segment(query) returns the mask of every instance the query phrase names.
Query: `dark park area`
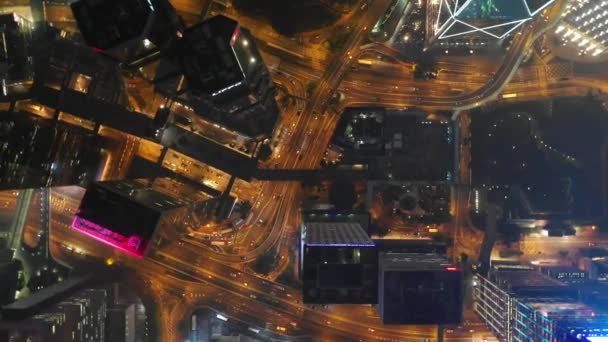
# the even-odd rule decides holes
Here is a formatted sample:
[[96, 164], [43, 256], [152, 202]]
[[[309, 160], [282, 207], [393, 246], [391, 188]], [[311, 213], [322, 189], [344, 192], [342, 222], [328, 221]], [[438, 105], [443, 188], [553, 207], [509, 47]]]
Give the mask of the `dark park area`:
[[605, 160], [604, 153], [606, 141], [607, 120], [600, 103], [590, 97], [558, 99], [552, 102], [538, 102], [498, 107], [488, 110], [476, 110], [472, 116], [472, 162], [473, 180], [476, 186], [487, 187], [490, 200], [501, 202], [512, 196], [512, 187], [517, 185], [517, 193], [522, 193], [532, 212], [555, 212], [568, 213], [572, 218], [589, 219], [600, 215], [603, 206], [602, 199], [605, 189], [601, 187]]

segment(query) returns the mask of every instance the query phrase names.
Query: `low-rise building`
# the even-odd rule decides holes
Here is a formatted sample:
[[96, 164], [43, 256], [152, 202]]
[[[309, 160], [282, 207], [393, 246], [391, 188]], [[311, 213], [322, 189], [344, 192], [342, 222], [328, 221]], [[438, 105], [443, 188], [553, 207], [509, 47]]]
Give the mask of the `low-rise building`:
[[449, 117], [432, 114], [418, 110], [407, 110], [403, 111], [389, 110], [382, 108], [362, 108], [347, 108], [343, 113], [334, 134], [330, 149], [336, 148], [340, 150], [342, 164], [368, 164], [372, 180], [419, 181], [449, 181], [453, 180], [454, 130], [453, 124]]

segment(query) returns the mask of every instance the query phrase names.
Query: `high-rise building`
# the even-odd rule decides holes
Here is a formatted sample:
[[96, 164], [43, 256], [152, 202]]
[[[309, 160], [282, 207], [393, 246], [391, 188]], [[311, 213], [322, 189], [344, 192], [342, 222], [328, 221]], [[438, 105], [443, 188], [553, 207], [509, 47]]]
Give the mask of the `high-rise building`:
[[378, 312], [384, 324], [458, 324], [462, 322], [463, 304], [463, 275], [460, 269], [438, 254], [424, 253], [380, 253], [379, 260], [379, 283]]
[[135, 304], [117, 304], [107, 308], [107, 319], [106, 336], [109, 341], [116, 341], [135, 342]]
[[216, 16], [185, 29], [168, 0], [107, 0], [101, 1], [81, 0], [72, 4], [75, 19], [86, 42], [95, 50], [112, 56], [126, 63], [125, 66], [141, 66], [162, 57], [160, 67], [156, 76], [157, 89], [166, 89], [167, 84], [180, 88], [168, 90], [171, 96], [184, 95], [189, 106], [196, 109], [197, 113], [214, 122], [253, 138], [267, 138], [271, 133], [280, 112], [274, 99], [275, 91], [274, 84], [249, 31], [234, 20], [223, 16]]
[[303, 303], [320, 303], [324, 304], [337, 303], [366, 304], [376, 304], [378, 296], [378, 252], [373, 242], [357, 222], [304, 222], [302, 226], [301, 257], [301, 274], [303, 285]]
[[[68, 114], [77, 114], [78, 108], [95, 112], [96, 107], [101, 107], [105, 104], [111, 104], [128, 107], [128, 100], [120, 69], [117, 63], [74, 41], [58, 38], [40, 42], [41, 46], [35, 56], [35, 74], [32, 98], [38, 103]], [[108, 108], [103, 108], [104, 114], [108, 116]]]
[[[11, 256], [11, 260], [1, 260], [4, 258], [0, 258], [0, 278], [2, 281], [0, 284], [0, 305], [5, 305], [14, 301], [19, 291], [23, 286], [24, 279], [23, 278], [23, 266], [20, 260], [12, 259], [13, 251], [10, 251]], [[2, 250], [7, 252], [7, 249]]]
[[102, 242], [124, 251], [136, 257], [144, 257], [150, 244], [157, 243], [168, 236], [155, 234], [158, 227], [172, 227], [162, 232], [170, 234], [173, 239], [185, 231], [188, 215], [196, 215], [201, 223], [212, 217], [212, 212], [217, 203], [215, 198], [198, 187], [187, 184], [168, 177], [164, 178], [100, 182], [93, 183], [88, 187], [72, 224], [73, 228]]
[[279, 113], [274, 97], [275, 91], [274, 84], [261, 56], [258, 51], [254, 39], [249, 30], [239, 25], [238, 21], [222, 16], [216, 16], [185, 30], [179, 44], [178, 60], [187, 82], [187, 86], [193, 94], [198, 95], [209, 103], [212, 109], [210, 113], [201, 112], [200, 114], [211, 120], [243, 133], [251, 137], [268, 136], [272, 132]]
[[593, 340], [592, 337], [603, 336], [605, 323], [602, 318], [606, 313], [603, 308], [589, 306], [579, 301], [579, 290], [534, 271], [511, 270], [509, 271], [501, 270], [490, 273], [490, 280], [478, 275], [474, 279], [473, 297], [475, 302], [474, 309], [481, 318], [501, 341], [542, 341], [553, 342], [576, 341], [577, 335]]
[[128, 342], [145, 341], [149, 339], [147, 334], [146, 311], [145, 307], [135, 293], [132, 292], [128, 287], [124, 287], [121, 283], [115, 283], [108, 289], [109, 297], [107, 310], [106, 329], [106, 341], [113, 341]]
[[35, 342], [58, 341], [77, 341], [100, 342], [104, 340], [107, 295], [105, 289], [87, 288], [82, 286], [90, 281], [91, 277], [76, 277], [48, 287], [25, 298], [10, 304], [2, 308], [2, 321], [0, 325], [0, 341], [30, 341]]
[[59, 185], [85, 184], [93, 179], [99, 165], [101, 145], [101, 139], [93, 133], [82, 128], [24, 113], [4, 112], [0, 121], [0, 189], [10, 189]]
[[608, 23], [608, 1], [590, 0], [573, 0], [568, 2], [566, 10], [564, 14], [564, 20], [560, 23], [555, 31], [561, 38], [564, 44], [576, 45], [579, 55], [588, 55], [594, 57], [604, 53], [608, 46], [608, 30], [606, 30]]
[[160, 48], [166, 48], [172, 45], [178, 37], [178, 33], [181, 28], [181, 24], [175, 10], [167, 0], [81, 0], [71, 4], [73, 13], [85, 42], [95, 50], [114, 57], [124, 62], [143, 57]]
[[6, 85], [18, 81], [31, 80], [33, 76], [33, 61], [31, 53], [32, 35], [33, 26], [31, 22], [15, 13], [0, 15], [0, 77], [2, 82], [3, 94], [6, 95]]

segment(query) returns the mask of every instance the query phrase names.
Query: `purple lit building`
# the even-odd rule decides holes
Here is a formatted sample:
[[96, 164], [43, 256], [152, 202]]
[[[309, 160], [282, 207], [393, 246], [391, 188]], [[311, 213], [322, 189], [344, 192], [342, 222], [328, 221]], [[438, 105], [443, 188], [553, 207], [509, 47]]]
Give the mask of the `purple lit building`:
[[302, 226], [301, 257], [301, 271], [303, 286], [303, 303], [330, 304], [338, 303], [349, 304], [377, 304], [378, 292], [378, 253], [376, 247], [359, 223], [353, 222], [304, 222]]
[[[217, 203], [215, 197], [205, 192], [201, 188], [167, 177], [152, 179], [140, 179], [120, 181], [97, 182], [90, 185], [85, 194], [72, 224], [73, 228], [91, 237], [121, 250], [133, 256], [140, 258], [145, 256], [150, 245], [161, 243], [164, 238], [178, 238], [180, 233], [184, 233], [186, 226], [195, 215], [200, 223], [211, 219], [213, 211]], [[171, 227], [157, 234], [160, 227]]]

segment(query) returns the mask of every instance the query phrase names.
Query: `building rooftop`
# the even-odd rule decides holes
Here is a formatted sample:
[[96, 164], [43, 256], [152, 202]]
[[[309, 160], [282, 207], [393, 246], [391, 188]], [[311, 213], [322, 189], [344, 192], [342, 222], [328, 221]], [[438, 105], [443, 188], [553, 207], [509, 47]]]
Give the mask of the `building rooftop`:
[[437, 255], [445, 255], [447, 252], [447, 245], [442, 242], [436, 242], [430, 239], [413, 238], [411, 239], [404, 239], [384, 238], [374, 237], [373, 241], [381, 252], [392, 253], [427, 254], [431, 253]]
[[450, 261], [441, 255], [433, 253], [381, 253], [379, 257], [381, 268], [386, 271], [392, 270], [393, 271], [413, 271], [413, 270], [417, 271], [422, 269], [427, 271], [436, 270], [448, 270], [445, 268], [449, 268], [454, 271], [459, 271], [458, 267], [452, 265]]
[[351, 222], [305, 222], [306, 232], [305, 244], [308, 246], [374, 246], [373, 242], [359, 223]]
[[129, 198], [134, 201], [149, 208], [160, 211], [169, 210], [183, 206], [187, 203], [181, 200], [181, 199], [170, 196], [161, 192], [157, 191], [153, 185], [153, 181], [149, 180], [122, 180], [124, 181], [108, 182], [102, 182], [95, 184], [99, 187], [125, 198]]
[[112, 48], [131, 40], [138, 38], [143, 34], [151, 14], [153, 13], [155, 9], [150, 0], [116, 0], [94, 1], [81, 0], [76, 2], [71, 5], [73, 12], [84, 40], [90, 45], [101, 50]]
[[571, 43], [576, 43], [579, 47], [579, 52], [584, 51], [592, 56], [596, 56], [605, 52], [608, 45], [608, 30], [605, 29], [608, 22], [608, 2], [603, 1], [573, 0], [568, 3], [564, 17], [565, 24], [559, 24], [555, 32], [562, 35], [562, 39], [567, 40]]
[[536, 271], [525, 271], [499, 270], [492, 273], [492, 274], [498, 281], [501, 285], [507, 285], [511, 287], [520, 287], [524, 286], [529, 287], [554, 286], [559, 287], [567, 287], [564, 284], [554, 279], [548, 277]]
[[368, 108], [349, 108], [344, 111], [333, 136], [332, 143], [342, 149], [344, 154], [342, 164], [369, 164], [373, 179], [387, 179], [417, 181], [444, 181], [450, 179], [453, 165], [453, 124], [449, 118], [431, 114], [418, 110], [398, 111], [372, 107]]
[[359, 224], [363, 230], [367, 232], [369, 227], [370, 217], [369, 213], [365, 211], [347, 210], [319, 210], [314, 209], [310, 210], [302, 210], [302, 218], [304, 222], [354, 222]]
[[543, 266], [542, 269], [546, 271], [557, 272], [562, 272], [566, 273], [575, 272], [587, 272], [585, 271], [575, 267], [569, 266], [565, 266], [557, 265], [555, 266]]
[[192, 86], [200, 88], [208, 94], [214, 96], [240, 85], [245, 78], [243, 67], [238, 58], [233, 47], [240, 32], [239, 22], [224, 16], [215, 16], [201, 23], [188, 28], [184, 31], [181, 61], [184, 68], [185, 75]]

